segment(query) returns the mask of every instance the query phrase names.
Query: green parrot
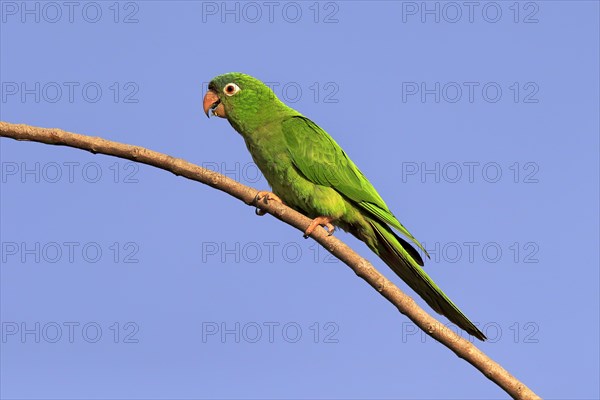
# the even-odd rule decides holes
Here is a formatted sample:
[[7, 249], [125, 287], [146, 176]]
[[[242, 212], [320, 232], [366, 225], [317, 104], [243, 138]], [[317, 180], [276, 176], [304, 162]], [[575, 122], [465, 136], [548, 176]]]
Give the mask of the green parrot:
[[272, 192], [259, 192], [258, 201], [280, 201], [314, 220], [304, 234], [306, 238], [318, 226], [325, 226], [331, 235], [335, 225], [350, 233], [363, 242], [377, 255], [405, 282], [435, 310], [478, 339], [485, 340], [485, 336], [442, 291], [424, 271], [422, 257], [412, 245], [393, 231], [393, 228], [429, 256], [423, 247], [395, 217], [373, 186], [330, 135], [315, 123], [279, 100], [270, 88], [258, 79], [242, 73], [228, 73], [216, 77], [210, 82], [203, 103], [204, 112], [226, 119], [243, 138], [254, 161], [272, 188]]

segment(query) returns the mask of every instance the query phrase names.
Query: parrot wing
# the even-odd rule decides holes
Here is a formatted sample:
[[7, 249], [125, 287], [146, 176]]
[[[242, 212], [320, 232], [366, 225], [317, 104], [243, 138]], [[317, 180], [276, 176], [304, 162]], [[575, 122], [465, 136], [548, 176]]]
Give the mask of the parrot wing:
[[[419, 241], [397, 220], [373, 186], [330, 135], [308, 118], [299, 115], [283, 120], [282, 129], [292, 161], [297, 169], [310, 181], [316, 184], [332, 188], [378, 220], [395, 228], [408, 238], [429, 257], [426, 251]], [[403, 240], [399, 238], [410, 255], [417, 261], [419, 265], [423, 265], [423, 261], [418, 252]]]

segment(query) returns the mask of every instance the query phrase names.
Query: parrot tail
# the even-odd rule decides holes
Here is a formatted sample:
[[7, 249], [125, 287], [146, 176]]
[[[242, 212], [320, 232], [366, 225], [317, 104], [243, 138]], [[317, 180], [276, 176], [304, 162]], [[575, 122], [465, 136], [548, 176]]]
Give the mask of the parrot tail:
[[417, 251], [404, 240], [394, 233], [388, 226], [368, 217], [367, 219], [375, 236], [375, 240], [371, 238], [360, 237], [366, 234], [366, 230], [362, 230], [355, 235], [363, 241], [406, 283], [421, 297], [425, 300], [432, 309], [445, 316], [459, 327], [478, 339], [485, 341], [486, 337], [459, 309], [442, 291], [425, 272], [421, 266], [423, 262]]

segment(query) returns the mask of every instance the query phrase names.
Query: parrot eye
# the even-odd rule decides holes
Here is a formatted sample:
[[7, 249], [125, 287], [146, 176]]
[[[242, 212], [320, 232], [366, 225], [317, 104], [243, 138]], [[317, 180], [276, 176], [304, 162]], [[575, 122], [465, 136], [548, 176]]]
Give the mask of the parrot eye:
[[228, 96], [232, 96], [237, 93], [240, 89], [235, 83], [228, 83], [224, 88], [224, 93]]

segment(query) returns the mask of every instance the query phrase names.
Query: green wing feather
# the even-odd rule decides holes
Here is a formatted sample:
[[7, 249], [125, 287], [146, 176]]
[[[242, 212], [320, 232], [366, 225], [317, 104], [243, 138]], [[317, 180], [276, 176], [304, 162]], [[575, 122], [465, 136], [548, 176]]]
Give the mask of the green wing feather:
[[[338, 192], [372, 215], [378, 220], [395, 228], [408, 238], [429, 257], [426, 251], [419, 241], [403, 226], [391, 212], [383, 200], [369, 181], [349, 158], [337, 143], [321, 128], [309, 119], [303, 116], [295, 116], [282, 122], [283, 131], [293, 163], [302, 173], [308, 179], [314, 183], [333, 188]], [[421, 259], [417, 252], [416, 255], [417, 260]]]

